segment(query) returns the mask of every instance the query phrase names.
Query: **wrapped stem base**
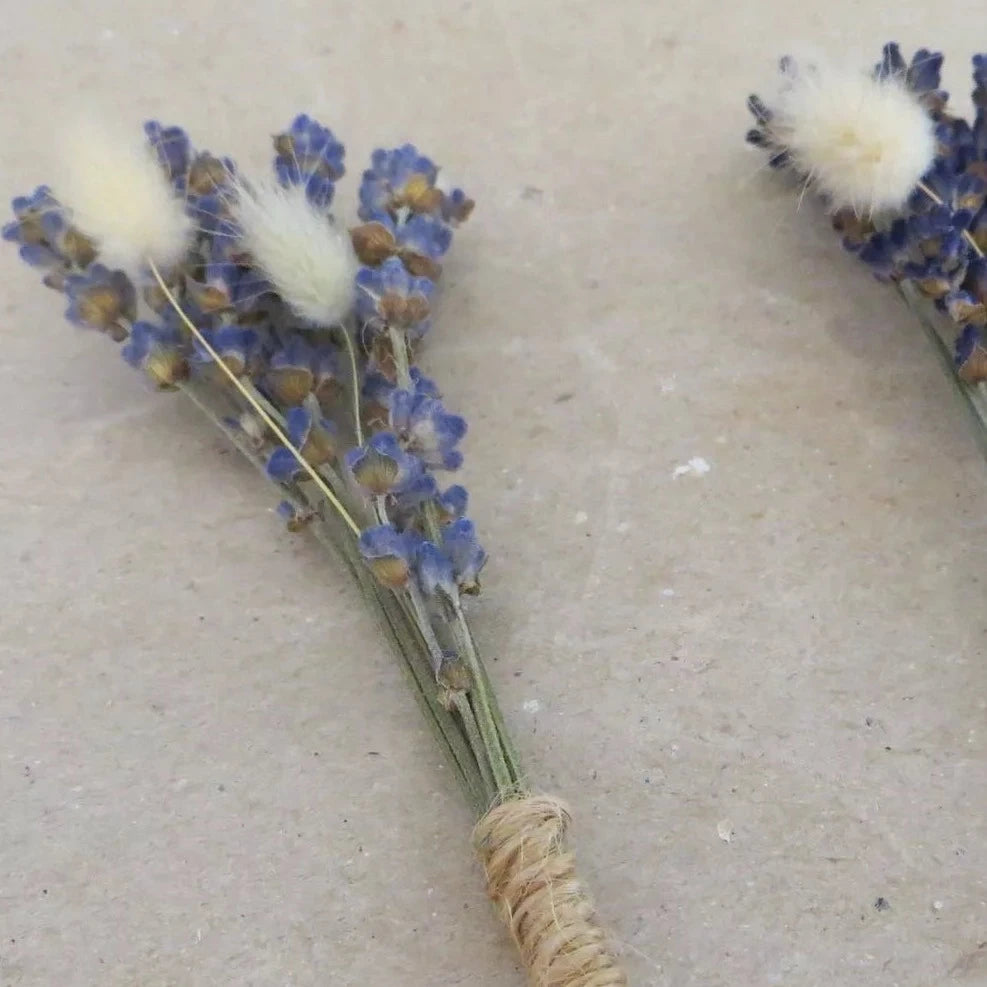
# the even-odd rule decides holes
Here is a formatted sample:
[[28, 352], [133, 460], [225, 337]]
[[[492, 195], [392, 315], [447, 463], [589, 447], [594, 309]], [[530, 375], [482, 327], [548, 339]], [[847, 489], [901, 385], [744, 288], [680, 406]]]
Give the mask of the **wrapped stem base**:
[[508, 799], [485, 814], [474, 829], [476, 852], [485, 870], [488, 892], [511, 931], [533, 987], [625, 987], [628, 979], [610, 950], [608, 936], [594, 920], [594, 910], [582, 881], [577, 877], [574, 857], [564, 844], [570, 814], [564, 804], [550, 796], [530, 795]]

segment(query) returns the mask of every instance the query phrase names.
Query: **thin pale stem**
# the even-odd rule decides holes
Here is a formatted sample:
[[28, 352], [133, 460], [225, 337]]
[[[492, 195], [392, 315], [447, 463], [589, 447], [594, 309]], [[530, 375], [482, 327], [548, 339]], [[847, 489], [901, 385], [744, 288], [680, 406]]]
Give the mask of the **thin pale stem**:
[[438, 676], [445, 658], [430, 621], [425, 604], [420, 592], [413, 579], [409, 579], [406, 592], [424, 640], [428, 648], [430, 660], [434, 674]]
[[459, 601], [455, 601], [454, 606], [455, 617], [459, 628], [468, 666], [475, 669], [474, 673], [480, 680], [491, 716], [495, 725], [506, 765], [511, 776], [513, 786], [519, 785], [522, 779], [520, 758], [512, 742], [483, 662], [480, 656], [467, 619]]
[[501, 740], [504, 731], [503, 726], [499, 726], [493, 712], [494, 704], [491, 699], [491, 690], [478, 653], [475, 647], [458, 600], [452, 600], [456, 618], [452, 626], [464, 660], [471, 675], [470, 697], [474, 703], [479, 727], [497, 786], [498, 793], [506, 793], [515, 789], [517, 777], [509, 766]]
[[237, 376], [226, 364], [185, 312], [160, 273], [153, 261], [147, 258], [149, 268], [163, 294], [188, 330], [278, 439], [293, 455], [302, 468], [319, 488], [328, 501], [356, 536], [360, 536], [361, 530], [344, 506], [317, 471], [291, 442], [276, 421]]
[[343, 338], [348, 355], [351, 371], [351, 380], [353, 392], [353, 411], [355, 432], [358, 446], [363, 446], [363, 436], [361, 416], [360, 390], [357, 359], [354, 343], [346, 326], [340, 326], [339, 331]]
[[480, 766], [481, 762], [471, 750], [471, 745], [464, 741], [456, 721], [438, 700], [431, 670], [415, 659], [423, 645], [420, 639], [415, 647], [409, 647], [408, 635], [417, 636], [420, 630], [395, 595], [375, 583], [365, 573], [362, 581], [373, 594], [380, 606], [380, 613], [394, 645], [403, 658], [402, 665], [412, 684], [419, 702], [437, 736], [449, 751], [456, 766], [457, 774], [469, 799], [481, 815], [489, 803], [486, 782]]
[[486, 751], [486, 747], [473, 710], [466, 693], [456, 692], [453, 696], [453, 702], [461, 721], [481, 775], [485, 789], [485, 804], [481, 810], [485, 811], [501, 789], [493, 775]]

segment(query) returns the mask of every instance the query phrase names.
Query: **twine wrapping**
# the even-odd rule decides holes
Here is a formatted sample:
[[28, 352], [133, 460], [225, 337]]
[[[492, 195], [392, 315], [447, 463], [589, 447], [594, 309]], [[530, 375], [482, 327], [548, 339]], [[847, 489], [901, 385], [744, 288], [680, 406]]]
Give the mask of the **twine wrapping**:
[[585, 888], [576, 874], [574, 857], [565, 847], [564, 837], [570, 817], [566, 806], [552, 797], [537, 795], [507, 800], [483, 815], [474, 832], [475, 849], [485, 869], [488, 891], [512, 933], [533, 987], [626, 987], [627, 977], [610, 951], [606, 934], [594, 920], [594, 910]]

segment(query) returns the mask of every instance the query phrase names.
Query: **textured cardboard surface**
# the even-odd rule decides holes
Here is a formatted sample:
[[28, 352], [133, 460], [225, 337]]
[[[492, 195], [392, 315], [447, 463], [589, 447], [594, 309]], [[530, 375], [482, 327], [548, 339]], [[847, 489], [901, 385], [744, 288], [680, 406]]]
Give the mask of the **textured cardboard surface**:
[[[269, 135], [302, 108], [319, 115], [347, 140], [350, 170], [338, 199], [352, 204], [359, 170], [373, 146], [413, 138], [471, 191], [479, 208], [456, 242], [426, 365], [471, 422], [466, 480], [492, 562], [473, 616], [508, 718], [536, 782], [571, 801], [582, 865], [636, 983], [663, 987], [987, 984], [983, 541], [987, 478], [965, 418], [920, 331], [893, 299], [843, 255], [822, 220], [743, 148], [744, 99], [793, 38], [876, 56], [889, 28], [881, 3], [482, 3], [129, 3], [41, 1], [7, 9], [0, 70], [5, 102], [0, 174], [10, 195], [41, 181], [52, 151], [52, 112], [79, 101], [136, 125], [148, 115], [186, 124], [199, 144], [262, 165]], [[313, 546], [280, 530], [269, 490], [175, 397], [150, 395], [104, 340], [61, 324], [59, 299], [39, 289], [9, 249], [1, 253], [0, 468], [0, 799], [0, 985], [120, 985], [506, 985], [520, 982], [509, 943], [489, 911], [468, 849], [469, 817], [390, 655], [356, 594]], [[979, 4], [895, 5], [897, 40], [946, 49], [950, 90], [968, 91], [968, 38]]]

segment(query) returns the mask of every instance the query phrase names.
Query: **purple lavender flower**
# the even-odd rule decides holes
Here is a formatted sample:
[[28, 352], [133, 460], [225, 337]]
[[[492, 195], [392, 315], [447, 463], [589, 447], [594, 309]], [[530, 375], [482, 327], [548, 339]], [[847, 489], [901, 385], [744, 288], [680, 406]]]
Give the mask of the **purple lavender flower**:
[[[41, 237], [36, 241], [23, 242], [19, 249], [19, 257], [31, 267], [50, 268], [65, 264], [66, 260], [60, 249], [60, 244], [68, 228], [66, 221], [60, 212], [50, 211], [41, 215], [38, 221], [38, 229]], [[9, 227], [4, 227], [5, 238]], [[13, 233], [9, 239], [14, 239]], [[10, 227], [18, 224], [9, 224]]]
[[235, 264], [227, 261], [206, 263], [204, 270], [204, 280], [200, 282], [188, 277], [187, 281], [189, 294], [201, 310], [208, 314], [224, 312], [233, 308], [240, 289], [241, 271]]
[[[395, 384], [382, 374], [375, 371], [370, 371], [365, 375], [361, 394], [366, 401], [389, 408], [390, 396], [397, 388]], [[424, 375], [418, 367], [411, 367], [410, 372], [415, 394], [425, 397], [437, 398], [441, 396], [437, 386], [434, 381]]]
[[958, 376], [963, 380], [969, 383], [977, 383], [987, 380], [987, 353], [981, 332], [975, 326], [966, 326], [955, 342], [954, 361]]
[[474, 594], [479, 591], [478, 575], [487, 561], [487, 553], [478, 543], [474, 523], [464, 517], [444, 526], [442, 536], [442, 549], [451, 562], [458, 587], [462, 593]]
[[397, 229], [397, 241], [404, 250], [434, 259], [440, 259], [447, 251], [452, 241], [452, 230], [439, 220], [429, 215], [413, 215]]
[[442, 543], [440, 547], [429, 541], [420, 544], [417, 561], [417, 572], [423, 592], [430, 596], [439, 591], [451, 598], [455, 597], [457, 591], [472, 595], [479, 591], [478, 576], [486, 561], [486, 553], [478, 543], [473, 522], [462, 518], [442, 528]]
[[219, 158], [206, 151], [201, 151], [192, 155], [189, 162], [186, 183], [186, 190], [189, 197], [195, 199], [204, 196], [210, 196], [227, 189], [236, 173], [235, 163], [228, 157]]
[[[258, 353], [260, 338], [256, 330], [235, 324], [227, 324], [214, 329], [204, 328], [200, 330], [208, 343], [230, 370], [238, 376], [245, 374]], [[213, 359], [199, 342], [194, 341], [194, 350], [197, 360], [202, 363], [210, 363]]]
[[[323, 418], [316, 420], [306, 408], [295, 407], [288, 409], [285, 417], [288, 439], [310, 465], [316, 468], [332, 461], [336, 456], [335, 427], [332, 422]], [[278, 482], [289, 482], [305, 472], [292, 451], [285, 446], [280, 446], [272, 452], [267, 464], [267, 473]]]
[[359, 538], [359, 551], [376, 577], [382, 584], [392, 589], [400, 589], [407, 585], [421, 540], [419, 536], [411, 532], [400, 532], [392, 524], [384, 524], [364, 530]]
[[192, 147], [188, 134], [180, 127], [171, 125], [165, 126], [154, 120], [144, 123], [144, 131], [147, 138], [169, 180], [178, 192], [184, 192], [192, 154]]
[[859, 251], [858, 257], [867, 265], [878, 280], [887, 281], [900, 278], [904, 265], [907, 260], [910, 235], [908, 224], [903, 220], [896, 220], [888, 232], [880, 232], [873, 234]]
[[416, 570], [422, 591], [427, 596], [431, 597], [441, 593], [450, 598], [456, 597], [457, 583], [452, 562], [445, 552], [430, 541], [424, 541], [419, 547], [416, 563]]
[[412, 143], [393, 149], [376, 149], [371, 156], [371, 167], [363, 173], [359, 194], [360, 206], [359, 215], [364, 221], [381, 212], [395, 213], [401, 207], [408, 207], [414, 212], [432, 212], [441, 207], [442, 194], [435, 186], [438, 170], [432, 161], [419, 153]]
[[437, 483], [432, 473], [417, 467], [392, 495], [393, 499], [393, 508], [397, 515], [406, 519], [411, 519], [420, 512], [424, 505], [434, 500], [437, 494]]
[[462, 455], [455, 447], [467, 432], [467, 422], [460, 416], [448, 413], [440, 400], [397, 388], [390, 394], [390, 426], [405, 449], [419, 457], [426, 465], [434, 469], [456, 470], [462, 463]]
[[942, 303], [951, 318], [959, 325], [972, 324], [983, 326], [987, 321], [987, 307], [966, 290], [955, 290], [950, 292], [942, 299]]
[[97, 251], [92, 241], [68, 222], [60, 204], [52, 197], [49, 187], [41, 185], [30, 195], [16, 197], [11, 204], [16, 219], [2, 226], [2, 239], [19, 244], [19, 253], [22, 260], [31, 266], [48, 269], [59, 268], [66, 272], [71, 267], [86, 268], [96, 257]]
[[471, 214], [475, 206], [474, 201], [466, 195], [462, 189], [456, 188], [445, 194], [441, 208], [441, 214], [444, 221], [454, 227], [465, 221]]
[[785, 167], [791, 162], [791, 155], [775, 135], [772, 128], [775, 113], [757, 95], [751, 94], [747, 100], [747, 108], [755, 120], [756, 126], [748, 130], [744, 139], [751, 145], [769, 152], [768, 163], [771, 168], [780, 169]]
[[69, 299], [69, 305], [64, 316], [71, 322], [77, 325], [109, 333], [116, 339], [121, 340], [126, 337], [126, 330], [121, 324], [121, 320], [132, 321], [136, 318], [136, 293], [133, 285], [123, 271], [112, 271], [98, 263], [90, 266], [83, 274], [66, 276], [64, 283], [64, 289]]
[[464, 516], [468, 505], [468, 491], [462, 486], [457, 484], [451, 486], [437, 496], [436, 501], [439, 512], [439, 519], [441, 523], [449, 523]]
[[412, 215], [408, 220], [397, 228], [397, 240], [399, 255], [408, 270], [411, 274], [437, 280], [441, 273], [441, 266], [438, 261], [447, 251], [451, 243], [452, 233], [450, 227], [438, 219], [428, 215]]
[[397, 225], [393, 217], [385, 212], [375, 212], [367, 215], [363, 224], [353, 228], [350, 232], [355, 252], [361, 262], [370, 266], [376, 266], [398, 252]]
[[352, 229], [351, 236], [357, 257], [365, 264], [375, 267], [391, 257], [399, 256], [411, 275], [437, 280], [441, 274], [440, 258], [447, 252], [452, 240], [452, 229], [449, 221], [436, 215], [414, 213], [399, 223], [391, 215], [382, 212], [370, 214], [365, 223]]
[[217, 234], [239, 236], [239, 230], [232, 222], [227, 203], [222, 195], [214, 193], [193, 197], [188, 201], [186, 210], [195, 222], [199, 231], [214, 238], [211, 244], [213, 254], [217, 260], [230, 258], [221, 253], [217, 256], [221, 243], [216, 240]]
[[285, 521], [287, 529], [292, 532], [299, 532], [315, 519], [316, 513], [310, 509], [303, 509], [284, 499], [278, 505], [276, 512]]
[[40, 185], [31, 194], [15, 197], [11, 203], [15, 219], [2, 227], [2, 238], [7, 241], [22, 244], [37, 244], [45, 241], [45, 233], [42, 227], [42, 219], [50, 213], [61, 214], [61, 206], [52, 195], [48, 185]]
[[326, 346], [314, 346], [301, 334], [293, 334], [271, 354], [266, 375], [266, 387], [278, 401], [286, 405], [300, 405], [310, 393], [314, 393], [320, 404], [326, 406], [339, 395], [339, 363], [335, 351]]
[[183, 351], [183, 340], [178, 330], [171, 325], [139, 321], [132, 325], [129, 337], [121, 348], [121, 355], [125, 361], [136, 369], [143, 370], [159, 389], [172, 389], [188, 376], [188, 362]]
[[875, 74], [879, 79], [900, 78], [904, 83], [934, 115], [942, 112], [948, 99], [948, 94], [940, 89], [943, 55], [920, 47], [914, 54], [910, 63], [906, 63], [897, 43], [888, 43], [883, 48], [881, 61], [875, 68]]
[[377, 268], [361, 267], [356, 276], [357, 299], [356, 314], [368, 326], [378, 329], [388, 326], [403, 329], [416, 336], [421, 336], [427, 331], [431, 297], [434, 291], [434, 283], [427, 278], [410, 275], [399, 258], [390, 258]]
[[[987, 200], [987, 184], [980, 175], [965, 173], [958, 178], [952, 192], [952, 203], [953, 209], [959, 212], [968, 214], [972, 218], [984, 205]], [[969, 224], [964, 222], [964, 226]]]
[[274, 146], [277, 153], [274, 166], [278, 181], [284, 186], [304, 186], [309, 202], [321, 209], [328, 209], [334, 193], [335, 182], [345, 173], [344, 160], [345, 148], [334, 136], [332, 132], [305, 114], [301, 114], [296, 117], [288, 131], [274, 137]]
[[350, 450], [345, 457], [346, 466], [358, 484], [370, 494], [377, 496], [403, 492], [416, 483], [424, 471], [422, 461], [402, 450], [396, 436], [388, 432], [380, 432], [375, 435], [363, 446]]

